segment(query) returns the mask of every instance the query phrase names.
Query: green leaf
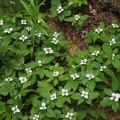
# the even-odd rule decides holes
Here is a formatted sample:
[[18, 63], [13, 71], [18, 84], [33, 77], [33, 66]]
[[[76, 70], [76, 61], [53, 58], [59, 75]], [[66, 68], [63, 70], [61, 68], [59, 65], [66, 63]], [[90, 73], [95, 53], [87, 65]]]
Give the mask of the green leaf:
[[110, 89], [105, 88], [104, 91], [106, 95], [111, 96], [112, 94], [112, 90]]
[[111, 102], [110, 97], [104, 97], [102, 101], [100, 103], [101, 106], [105, 107], [106, 106], [110, 106], [112, 104], [112, 100]]
[[84, 102], [84, 98], [80, 96], [80, 97], [78, 101], [77, 105], [79, 105]]
[[56, 118], [56, 114], [55, 113], [52, 109], [48, 109], [46, 112], [46, 116], [48, 116], [50, 118]]
[[102, 110], [100, 114], [100, 115], [103, 119], [107, 120], [107, 116]]
[[119, 70], [120, 70], [120, 60], [116, 59], [112, 61], [112, 65]]
[[114, 90], [118, 90], [119, 86], [120, 86], [120, 82], [117, 78], [113, 78], [112, 81], [112, 89]]
[[100, 112], [100, 110], [87, 109], [87, 111], [89, 114], [95, 118], [97, 118], [99, 116]]
[[117, 111], [119, 107], [119, 106], [118, 102], [115, 102], [115, 100], [112, 104], [112, 108], [116, 113]]
[[71, 22], [75, 19], [72, 17], [67, 17], [69, 18], [65, 18], [64, 21]]
[[94, 89], [96, 85], [95, 81], [91, 80], [89, 80], [87, 84], [89, 89], [91, 90], [89, 91], [94, 91]]
[[1, 45], [1, 47], [3, 47], [8, 46], [11, 42], [12, 40], [10, 36], [9, 35], [5, 35], [3, 38]]
[[81, 98], [80, 93], [73, 93], [70, 97], [75, 100], [79, 100], [80, 96]]
[[45, 76], [46, 75], [48, 77], [52, 77], [53, 72], [52, 74], [52, 72], [48, 70], [44, 70], [43, 72]]
[[92, 99], [94, 99], [98, 97], [99, 95], [100, 97], [100, 93], [96, 92], [93, 92], [89, 94], [89, 98]]
[[85, 20], [90, 16], [86, 15], [82, 15], [80, 18], [80, 20]]
[[87, 113], [87, 112], [88, 111], [84, 110], [80, 112], [78, 112], [77, 116], [77, 120], [82, 120], [86, 117]]

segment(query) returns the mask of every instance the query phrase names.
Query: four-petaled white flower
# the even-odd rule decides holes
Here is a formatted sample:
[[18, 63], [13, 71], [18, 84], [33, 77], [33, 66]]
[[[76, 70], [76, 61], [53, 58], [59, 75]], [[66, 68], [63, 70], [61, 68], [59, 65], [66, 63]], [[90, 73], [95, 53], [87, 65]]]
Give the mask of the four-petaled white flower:
[[30, 27], [26, 27], [27, 30], [30, 31], [33, 29]]
[[96, 29], [95, 28], [95, 32], [99, 33], [98, 34], [104, 30], [100, 28]]
[[49, 48], [44, 48], [45, 54], [52, 53], [53, 53], [53, 49], [52, 51], [51, 47], [47, 47]]
[[53, 36], [56, 38], [60, 35], [56, 32], [54, 32]]
[[51, 100], [53, 100], [57, 99], [56, 93], [55, 93], [51, 95], [50, 96]]
[[19, 77], [19, 79], [21, 82], [22, 83], [26, 82], [27, 80], [27, 78], [25, 77]]
[[33, 73], [32, 72], [31, 68], [27, 68], [25, 69], [27, 73], [28, 72], [31, 73], [29, 72]]
[[24, 35], [22, 35], [19, 39], [23, 41], [24, 42], [27, 38], [28, 40], [28, 37]]
[[73, 4], [73, 2], [69, 2], [69, 6]]
[[40, 59], [38, 62], [39, 67], [40, 66], [42, 66], [42, 61]]
[[60, 41], [58, 40], [54, 37], [52, 41], [50, 42], [56, 44]]
[[106, 68], [106, 67], [107, 66], [101, 66], [100, 71], [104, 71], [102, 70]]
[[81, 77], [79, 75], [75, 73], [76, 74], [71, 74], [73, 75], [69, 76], [73, 78], [74, 81], [75, 79]]
[[58, 6], [57, 11], [59, 15], [62, 11], [63, 11], [65, 10], [61, 7], [63, 6]]
[[100, 52], [101, 51], [94, 51], [92, 54], [93, 56], [97, 56]]
[[118, 28], [119, 26], [116, 24], [112, 24], [113, 29], [114, 28]]
[[11, 33], [13, 30], [13, 28], [8, 28], [4, 30], [4, 33]]
[[113, 38], [110, 42], [110, 47], [111, 45], [116, 43], [115, 38]]
[[14, 114], [20, 112], [19, 107], [18, 109], [18, 105], [14, 106], [16, 107], [12, 107], [12, 112], [13, 110]]
[[3, 25], [3, 20], [0, 20], [0, 25]]
[[35, 34], [37, 37], [41, 37], [41, 33], [37, 33]]
[[119, 102], [120, 94], [118, 93], [112, 93], [112, 97], [110, 97], [110, 100], [113, 100], [117, 102], [118, 100]]
[[38, 120], [39, 119], [39, 115], [35, 114], [33, 118], [33, 120]]
[[25, 24], [23, 25], [27, 24], [27, 21], [26, 20], [21, 20], [21, 24]]
[[86, 74], [86, 76], [89, 80], [94, 78], [95, 76], [92, 74]]
[[75, 15], [75, 19], [76, 21], [81, 17], [79, 15]]
[[62, 96], [68, 96], [69, 95], [68, 90], [64, 89], [62, 89]]
[[80, 64], [83, 65], [83, 64], [86, 65], [87, 61], [87, 59], [82, 59], [84, 60], [81, 60]]
[[67, 112], [67, 115], [65, 117], [69, 119], [73, 119], [72, 118], [74, 114], [74, 113]]
[[53, 73], [53, 77], [54, 75], [55, 77], [59, 75], [59, 71], [54, 71]]
[[112, 54], [112, 60], [114, 60], [115, 56], [115, 54]]
[[44, 110], [47, 109], [46, 106], [45, 102], [42, 102], [40, 109], [40, 110]]
[[14, 79], [10, 77], [9, 77], [4, 80], [6, 81], [12, 81]]
[[84, 91], [82, 91], [81, 97], [83, 97], [87, 99], [88, 99], [88, 92]]

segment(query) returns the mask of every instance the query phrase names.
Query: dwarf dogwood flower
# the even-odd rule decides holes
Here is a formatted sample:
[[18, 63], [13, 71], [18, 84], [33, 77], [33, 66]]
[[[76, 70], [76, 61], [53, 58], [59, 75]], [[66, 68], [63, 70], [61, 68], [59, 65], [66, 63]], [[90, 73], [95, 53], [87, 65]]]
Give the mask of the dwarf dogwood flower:
[[19, 39], [23, 41], [24, 42], [27, 38], [28, 40], [28, 37], [24, 35], [22, 35]]
[[106, 67], [107, 66], [101, 66], [100, 71], [104, 71], [102, 70], [106, 68]]
[[80, 64], [82, 65], [85, 64], [86, 66], [87, 59], [82, 59], [84, 60], [81, 60]]
[[65, 10], [61, 7], [63, 6], [58, 6], [57, 11], [59, 15], [62, 11], [63, 11]]
[[0, 25], [3, 25], [3, 20], [0, 20]]
[[60, 35], [56, 32], [54, 32], [53, 36], [56, 38]]
[[33, 118], [33, 120], [38, 120], [39, 119], [39, 115], [35, 114]]
[[75, 19], [76, 21], [81, 17], [79, 15], [75, 15]]
[[16, 107], [12, 107], [12, 112], [13, 110], [14, 114], [20, 112], [19, 107], [18, 109], [18, 105], [14, 106]]
[[9, 77], [4, 80], [6, 81], [12, 81], [14, 79], [10, 77]]
[[54, 37], [52, 41], [50, 42], [56, 44], [60, 41], [58, 40]]
[[13, 28], [8, 28], [4, 30], [4, 33], [11, 33], [13, 30]]
[[116, 43], [115, 38], [113, 38], [110, 42], [110, 47], [111, 45]]
[[42, 21], [38, 20], [37, 22], [40, 23]]
[[88, 99], [88, 92], [84, 91], [83, 90], [81, 96], [87, 99]]
[[45, 110], [46, 109], [46, 105], [43, 101], [42, 104], [40, 108], [40, 110]]
[[101, 51], [94, 51], [92, 54], [93, 56], [97, 56], [100, 52]]
[[31, 31], [32, 28], [31, 27], [27, 27], [25, 28], [29, 31]]
[[25, 77], [19, 77], [19, 79], [21, 82], [22, 83], [26, 82], [27, 80], [27, 78]]
[[21, 20], [21, 24], [25, 24], [23, 25], [27, 24], [27, 21], [26, 20]]
[[112, 93], [112, 97], [110, 97], [110, 100], [119, 101], [120, 95], [119, 93]]
[[45, 54], [52, 53], [53, 53], [53, 51], [49, 46], [48, 48], [44, 48]]
[[62, 89], [62, 96], [68, 96], [69, 95], [68, 90], [64, 89]]
[[53, 100], [57, 99], [56, 93], [55, 93], [51, 95], [50, 96], [51, 100]]
[[26, 70], [25, 68], [26, 72], [32, 72], [31, 68], [26, 68]]
[[95, 76], [92, 74], [86, 74], [86, 76], [89, 80], [94, 78]]
[[113, 29], [114, 28], [118, 28], [119, 26], [116, 24], [112, 24]]
[[104, 30], [100, 28], [96, 29], [95, 28], [95, 32], [99, 33], [98, 34]]
[[69, 119], [73, 119], [72, 118], [74, 114], [74, 113], [67, 112], [67, 115], [65, 117]]
[[59, 75], [59, 71], [55, 71], [54, 73], [53, 71], [53, 76], [58, 76]]
[[112, 60], [114, 60], [115, 56], [115, 54], [112, 54]]
[[74, 78], [73, 79], [73, 80], [80, 77], [79, 75], [75, 73], [76, 74], [72, 74], [70, 77]]
[[38, 62], [39, 66], [42, 66], [42, 61], [40, 59]]
[[37, 33], [35, 34], [37, 37], [41, 37], [41, 33]]

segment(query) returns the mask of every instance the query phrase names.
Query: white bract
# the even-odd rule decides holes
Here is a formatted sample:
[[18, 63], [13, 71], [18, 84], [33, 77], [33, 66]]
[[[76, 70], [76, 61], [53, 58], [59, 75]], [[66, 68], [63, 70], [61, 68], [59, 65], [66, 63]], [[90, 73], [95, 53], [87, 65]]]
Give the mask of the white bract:
[[87, 99], [88, 99], [88, 92], [84, 91], [82, 91], [81, 97], [83, 97]]
[[26, 27], [27, 30], [30, 31], [33, 29], [30, 27]]
[[65, 10], [61, 7], [63, 6], [58, 6], [57, 11], [59, 15], [62, 11], [63, 11]]
[[104, 30], [100, 28], [96, 29], [95, 28], [95, 32], [99, 33], [98, 34]]
[[3, 25], [3, 20], [0, 20], [0, 25]]
[[112, 60], [114, 60], [115, 56], [115, 54], [112, 54]]
[[19, 79], [21, 82], [22, 83], [26, 82], [27, 80], [27, 78], [25, 77], [19, 77]]
[[33, 118], [33, 120], [38, 120], [39, 119], [39, 115], [35, 114]]
[[20, 112], [19, 107], [18, 109], [18, 105], [14, 106], [16, 107], [12, 107], [12, 112], [13, 110], [14, 114]]
[[68, 90], [64, 89], [62, 89], [62, 96], [68, 96], [69, 95]]
[[51, 47], [47, 47], [49, 48], [44, 48], [45, 54], [52, 53], [53, 53], [53, 49], [52, 51]]
[[4, 33], [11, 33], [13, 30], [13, 28], [8, 28], [4, 30]]
[[50, 96], [51, 100], [53, 100], [57, 99], [56, 93], [55, 93], [51, 95]]
[[28, 40], [28, 37], [24, 35], [22, 35], [19, 39], [23, 41], [24, 42], [27, 38]]
[[60, 41], [58, 40], [54, 37], [52, 41], [50, 42], [56, 44]]
[[84, 60], [81, 60], [80, 64], [83, 65], [83, 64], [86, 65], [87, 61], [87, 59], [82, 59]]
[[6, 81], [12, 81], [14, 79], [10, 77], [9, 77], [4, 80]]
[[74, 114], [74, 113], [67, 112], [67, 115], [65, 117], [69, 119], [73, 119], [72, 118]]
[[47, 109], [46, 106], [45, 102], [42, 102], [40, 109], [40, 110], [44, 110]]
[[31, 72], [32, 74], [32, 72], [31, 68], [26, 68], [26, 70], [25, 68], [26, 72]]
[[114, 28], [118, 28], [119, 26], [116, 24], [112, 24], [113, 29]]
[[101, 51], [94, 51], [92, 54], [93, 56], [97, 56], [100, 52]]
[[86, 76], [89, 80], [94, 78], [95, 76], [92, 74], [86, 74]]
[[56, 38], [60, 35], [56, 32], [54, 32], [53, 36]]
[[38, 62], [39, 67], [40, 66], [42, 66], [42, 61], [40, 59]]
[[27, 21], [26, 20], [21, 20], [21, 24], [25, 24], [23, 25], [27, 24]]
[[15, 2], [14, 1], [10, 1], [11, 4], [15, 4]]
[[79, 15], [75, 15], [75, 19], [76, 21], [81, 17]]
[[42, 21], [38, 20], [37, 22], [40, 23]]
[[101, 66], [100, 71], [104, 71], [102, 70], [106, 68], [106, 67], [107, 66]]
[[54, 71], [53, 74], [54, 78], [55, 77], [59, 75], [59, 71]]
[[70, 75], [70, 77], [74, 78], [72, 79], [75, 80], [75, 79], [81, 77], [79, 75], [75, 73], [75, 74]]
[[69, 2], [69, 6], [73, 4], [73, 2]]
[[37, 37], [41, 37], [41, 33], [37, 33], [35, 34]]
[[110, 47], [111, 45], [116, 43], [115, 38], [113, 38], [110, 42]]
[[120, 94], [118, 93], [112, 93], [112, 97], [110, 97], [110, 100], [113, 100], [117, 102], [118, 100], [119, 102]]

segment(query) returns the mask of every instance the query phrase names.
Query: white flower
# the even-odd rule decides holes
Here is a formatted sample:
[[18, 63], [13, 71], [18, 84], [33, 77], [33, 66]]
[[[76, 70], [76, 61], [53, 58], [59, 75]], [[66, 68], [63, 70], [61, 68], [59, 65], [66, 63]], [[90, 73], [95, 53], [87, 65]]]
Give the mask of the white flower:
[[112, 24], [113, 29], [114, 28], [118, 28], [119, 26], [116, 24]]
[[39, 115], [35, 114], [33, 118], [33, 120], [38, 120], [39, 119]]
[[18, 105], [14, 106], [16, 107], [12, 107], [12, 112], [13, 110], [14, 114], [20, 112], [19, 108], [18, 110]]
[[10, 1], [11, 4], [15, 4], [15, 2], [14, 1]]
[[60, 35], [56, 32], [54, 32], [53, 36], [56, 38]]
[[45, 110], [46, 109], [46, 105], [43, 101], [42, 104], [40, 108], [40, 110]]
[[27, 68], [25, 69], [27, 73], [28, 72], [31, 73], [29, 72], [33, 73], [32, 72], [31, 68]]
[[65, 117], [69, 119], [73, 119], [72, 118], [74, 114], [74, 113], [67, 112], [67, 115]]
[[27, 38], [28, 40], [28, 37], [24, 35], [22, 35], [19, 39], [23, 41], [24, 42]]
[[40, 59], [38, 62], [39, 66], [42, 66], [42, 61]]
[[112, 60], [114, 60], [115, 56], [115, 54], [112, 54]]
[[110, 100], [119, 101], [120, 95], [119, 93], [112, 93], [112, 97], [110, 97]]
[[100, 52], [101, 51], [94, 51], [92, 54], [93, 56], [97, 56]]
[[88, 99], [88, 92], [84, 91], [82, 91], [81, 97], [83, 97], [87, 99]]
[[4, 33], [11, 33], [13, 30], [13, 28], [8, 28], [4, 30]]
[[110, 42], [110, 47], [111, 45], [116, 43], [115, 38], [113, 38]]
[[73, 75], [69, 76], [73, 78], [74, 81], [75, 79], [81, 77], [79, 75], [75, 73], [76, 74], [71, 74]]
[[4, 80], [6, 81], [12, 81], [14, 79], [10, 77], [9, 77]]
[[26, 27], [27, 30], [30, 31], [33, 29], [30, 27]]
[[42, 21], [38, 20], [37, 22], [40, 23]]
[[79, 15], [75, 15], [75, 19], [76, 21], [81, 17]]
[[19, 79], [21, 82], [22, 83], [26, 82], [27, 80], [27, 78], [25, 77], [19, 77]]
[[59, 71], [55, 71], [54, 73], [53, 71], [53, 76], [58, 76], [59, 75]]
[[73, 4], [73, 2], [69, 2], [69, 6]]
[[49, 46], [48, 48], [44, 48], [45, 54], [52, 53], [53, 53], [53, 51]]
[[84, 60], [81, 60], [80, 64], [83, 65], [83, 64], [86, 65], [87, 59], [82, 59]]
[[27, 21], [26, 20], [21, 20], [21, 24], [25, 24], [23, 25], [27, 24]]
[[69, 95], [68, 90], [64, 89], [62, 89], [62, 96], [68, 96]]
[[94, 78], [95, 76], [92, 74], [86, 74], [86, 76], [89, 80]]
[[62, 11], [63, 11], [65, 10], [61, 7], [63, 6], [58, 6], [57, 11], [59, 15]]
[[57, 99], [56, 93], [55, 93], [51, 95], [50, 96], [51, 100], [53, 100]]
[[106, 68], [106, 67], [107, 66], [101, 66], [100, 71], [104, 71], [102, 70]]
[[96, 29], [95, 28], [95, 32], [99, 33], [98, 34], [104, 30], [100, 28]]
[[58, 40], [54, 37], [52, 41], [50, 42], [56, 44], [60, 41]]
[[41, 37], [41, 33], [37, 33], [35, 34], [37, 37]]
[[0, 20], [0, 25], [3, 25], [3, 20]]

